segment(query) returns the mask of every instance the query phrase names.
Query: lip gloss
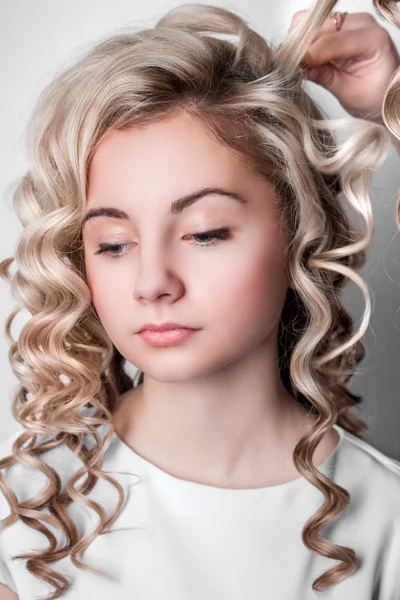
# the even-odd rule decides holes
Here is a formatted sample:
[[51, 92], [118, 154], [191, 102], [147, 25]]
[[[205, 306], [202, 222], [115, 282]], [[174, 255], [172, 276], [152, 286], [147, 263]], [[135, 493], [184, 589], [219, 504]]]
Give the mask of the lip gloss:
[[162, 331], [150, 330], [151, 329], [145, 330], [147, 329], [142, 330], [139, 334], [142, 340], [148, 344], [152, 346], [168, 346], [177, 344], [187, 339], [193, 335], [197, 330], [188, 328], [181, 328], [177, 329], [170, 329]]

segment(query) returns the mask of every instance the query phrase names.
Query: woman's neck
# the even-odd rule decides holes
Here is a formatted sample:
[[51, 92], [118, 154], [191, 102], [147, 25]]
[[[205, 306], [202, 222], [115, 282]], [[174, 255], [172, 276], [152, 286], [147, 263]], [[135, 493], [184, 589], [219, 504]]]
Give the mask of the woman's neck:
[[[230, 365], [210, 376], [189, 381], [163, 383], [145, 375], [143, 383], [120, 397], [113, 415], [116, 432], [125, 443], [141, 456], [176, 477], [219, 487], [260, 487], [287, 482], [299, 476], [292, 459], [293, 450], [300, 439], [310, 428], [315, 418], [286, 391], [272, 363], [268, 371], [265, 365], [253, 360], [246, 368], [238, 369]], [[323, 439], [317, 448], [314, 458], [315, 465], [321, 464], [334, 448], [338, 440], [338, 433], [332, 429]]]

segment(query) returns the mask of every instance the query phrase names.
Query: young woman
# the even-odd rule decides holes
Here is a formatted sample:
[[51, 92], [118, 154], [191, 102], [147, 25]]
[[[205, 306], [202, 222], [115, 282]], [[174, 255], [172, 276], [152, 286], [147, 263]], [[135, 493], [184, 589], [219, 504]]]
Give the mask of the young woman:
[[[2, 600], [43, 598], [152, 599], [309, 599], [321, 592], [331, 600], [394, 600], [400, 596], [400, 465], [364, 441], [365, 423], [351, 411], [361, 402], [346, 386], [364, 352], [361, 341], [370, 313], [368, 291], [357, 272], [373, 230], [368, 192], [372, 175], [386, 155], [390, 139], [382, 126], [357, 120], [352, 137], [340, 145], [330, 133], [336, 124], [327, 121], [303, 89], [304, 72], [298, 63], [329, 16], [330, 3], [319, 2], [279, 48], [273, 48], [234, 13], [213, 6], [184, 5], [167, 13], [152, 29], [112, 35], [57, 77], [42, 94], [31, 119], [28, 141], [30, 167], [16, 191], [15, 206], [24, 228], [16, 250], [14, 276], [7, 270], [14, 258], [2, 262], [2, 275], [11, 279], [19, 305], [6, 322], [11, 365], [21, 382], [14, 397], [13, 415], [24, 428], [3, 442], [0, 449], [0, 596]], [[366, 302], [364, 318], [356, 329], [341, 302], [341, 289], [349, 279], [360, 287]], [[365, 234], [355, 234], [342, 202], [351, 203], [366, 220]], [[12, 320], [22, 306], [32, 314], [15, 342], [10, 335]], [[125, 360], [139, 368], [133, 381], [124, 368]]]

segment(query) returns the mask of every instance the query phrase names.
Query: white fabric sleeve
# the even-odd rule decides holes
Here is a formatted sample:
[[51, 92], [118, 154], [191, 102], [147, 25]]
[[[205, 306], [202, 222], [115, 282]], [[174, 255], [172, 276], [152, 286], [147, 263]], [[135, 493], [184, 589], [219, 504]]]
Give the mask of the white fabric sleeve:
[[400, 579], [399, 575], [400, 571], [400, 517], [393, 520], [393, 526], [388, 534], [388, 538], [384, 556], [382, 558], [382, 567], [377, 582], [378, 588], [374, 591], [378, 594], [374, 596], [374, 600], [397, 600], [400, 598]]
[[4, 559], [0, 553], [0, 583], [1, 583], [9, 587], [13, 592], [17, 594], [17, 590], [16, 585], [13, 579], [6, 563]]

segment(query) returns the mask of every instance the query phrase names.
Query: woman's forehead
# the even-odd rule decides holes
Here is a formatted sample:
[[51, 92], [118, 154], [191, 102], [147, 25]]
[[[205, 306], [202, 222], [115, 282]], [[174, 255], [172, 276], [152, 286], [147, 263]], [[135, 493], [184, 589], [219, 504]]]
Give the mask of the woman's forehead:
[[198, 122], [181, 115], [172, 119], [149, 124], [145, 128], [113, 131], [100, 143], [93, 157], [88, 176], [87, 210], [109, 205], [121, 208], [134, 205], [160, 208], [167, 213], [177, 214], [203, 196], [216, 196], [230, 198], [238, 204], [244, 205], [256, 194], [272, 193], [272, 188], [266, 180], [250, 170], [247, 164], [234, 151], [218, 140]]

